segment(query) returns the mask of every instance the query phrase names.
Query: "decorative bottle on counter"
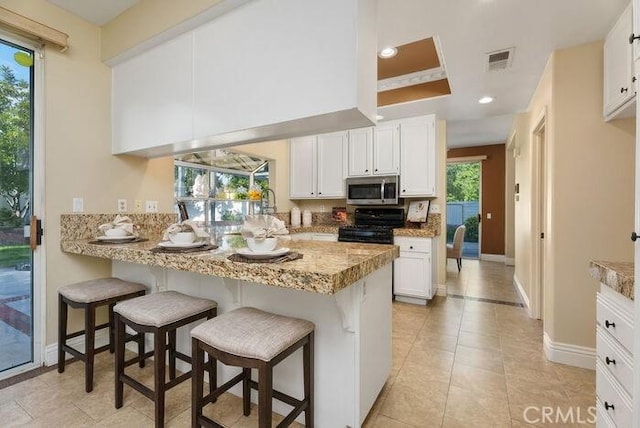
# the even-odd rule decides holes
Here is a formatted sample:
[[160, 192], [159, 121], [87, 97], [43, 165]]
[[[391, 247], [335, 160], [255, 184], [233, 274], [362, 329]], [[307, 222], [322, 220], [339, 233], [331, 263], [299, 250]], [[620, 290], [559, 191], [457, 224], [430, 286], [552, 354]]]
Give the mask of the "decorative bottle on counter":
[[312, 214], [310, 210], [304, 210], [302, 216], [302, 223], [304, 227], [310, 227], [312, 224]]
[[291, 217], [290, 221], [292, 227], [299, 227], [301, 223], [301, 213], [298, 207], [293, 207], [291, 210]]

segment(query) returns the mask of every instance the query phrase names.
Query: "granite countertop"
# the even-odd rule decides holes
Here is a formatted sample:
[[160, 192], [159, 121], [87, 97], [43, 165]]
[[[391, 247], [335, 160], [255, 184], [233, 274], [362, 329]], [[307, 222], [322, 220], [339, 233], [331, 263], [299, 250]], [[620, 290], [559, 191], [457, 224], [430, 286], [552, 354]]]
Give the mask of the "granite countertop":
[[334, 294], [399, 257], [399, 250], [397, 246], [387, 245], [283, 240], [281, 245], [303, 254], [303, 259], [281, 263], [248, 263], [228, 261], [227, 257], [237, 249], [246, 245], [245, 241], [239, 236], [223, 238], [220, 249], [198, 253], [155, 253], [148, 251], [156, 246], [160, 239], [156, 238], [145, 242], [126, 244], [102, 245], [89, 243], [90, 239], [62, 240], [60, 244], [62, 251], [68, 253], [161, 267], [247, 281], [280, 287], [301, 290], [328, 295]]
[[609, 287], [615, 291], [632, 300], [634, 299], [634, 262], [591, 261], [590, 266], [591, 275], [601, 283]]
[[[432, 238], [439, 235], [436, 230], [429, 228], [394, 228], [394, 236], [411, 237], [415, 237]], [[317, 225], [319, 226], [297, 227], [293, 227], [289, 228], [291, 234], [302, 233], [325, 233], [338, 234], [338, 226], [327, 226]]]

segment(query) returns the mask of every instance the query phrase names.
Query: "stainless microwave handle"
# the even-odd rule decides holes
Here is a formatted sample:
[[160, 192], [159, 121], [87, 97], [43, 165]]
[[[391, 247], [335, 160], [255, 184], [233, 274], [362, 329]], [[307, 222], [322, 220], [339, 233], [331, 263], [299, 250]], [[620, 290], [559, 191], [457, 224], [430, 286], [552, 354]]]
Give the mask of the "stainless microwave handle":
[[380, 198], [384, 203], [385, 189], [385, 181], [384, 178], [381, 182], [381, 193]]

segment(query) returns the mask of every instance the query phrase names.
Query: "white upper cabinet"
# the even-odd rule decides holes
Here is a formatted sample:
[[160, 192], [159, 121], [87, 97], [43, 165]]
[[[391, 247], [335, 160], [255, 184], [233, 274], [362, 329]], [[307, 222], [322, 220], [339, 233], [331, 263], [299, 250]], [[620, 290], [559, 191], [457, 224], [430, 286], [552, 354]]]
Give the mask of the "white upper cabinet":
[[327, 199], [345, 198], [346, 194], [344, 178], [345, 178], [346, 147], [347, 135], [346, 131], [327, 134], [290, 139], [290, 199], [322, 198]]
[[350, 177], [356, 177], [374, 175], [387, 175], [398, 174], [399, 164], [399, 125], [396, 123], [389, 123], [370, 128], [357, 129], [349, 131], [348, 146], [348, 168], [347, 175]]
[[604, 116], [606, 120], [618, 118], [635, 116], [635, 106], [636, 86], [633, 68], [633, 45], [629, 44], [629, 38], [632, 33], [633, 19], [632, 7], [630, 3], [605, 39], [604, 50]]
[[399, 170], [399, 153], [400, 125], [397, 123], [386, 123], [376, 126], [375, 131], [375, 135], [373, 147], [373, 174], [386, 175], [398, 174]]
[[425, 197], [436, 196], [436, 147], [435, 114], [402, 120], [400, 124], [400, 197]]
[[171, 40], [148, 51], [115, 66], [112, 71], [113, 86], [112, 93], [112, 153], [117, 154], [141, 151], [152, 147], [169, 143], [188, 141], [193, 140], [193, 89], [192, 68], [193, 56], [192, 33]]
[[346, 198], [344, 165], [346, 158], [346, 153], [345, 149], [347, 140], [347, 132], [337, 132], [335, 133], [319, 135], [317, 138], [317, 196], [320, 198]]
[[633, 33], [630, 37], [630, 42], [633, 46], [633, 59], [635, 60], [640, 59], [640, 38], [636, 39], [635, 36], [640, 36], [640, 0], [633, 0], [632, 3], [633, 29]]
[[294, 199], [305, 198], [314, 198], [316, 190], [316, 136], [304, 137], [291, 139], [289, 143], [290, 147], [290, 198]]
[[348, 176], [364, 176], [372, 174], [373, 154], [374, 128], [362, 128], [360, 129], [350, 130], [348, 134]]

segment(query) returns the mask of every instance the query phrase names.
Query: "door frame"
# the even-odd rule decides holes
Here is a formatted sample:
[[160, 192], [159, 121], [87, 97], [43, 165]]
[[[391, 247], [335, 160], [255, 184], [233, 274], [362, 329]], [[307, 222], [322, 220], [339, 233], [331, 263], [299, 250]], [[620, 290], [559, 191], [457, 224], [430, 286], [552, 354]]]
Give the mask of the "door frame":
[[547, 227], [547, 218], [546, 213], [548, 200], [547, 195], [548, 190], [547, 185], [548, 168], [547, 159], [547, 110], [545, 106], [534, 122], [535, 124], [531, 133], [532, 155], [532, 182], [531, 207], [531, 228], [532, 232], [530, 245], [531, 263], [531, 270], [530, 275], [531, 281], [530, 314], [532, 318], [544, 320], [544, 304], [546, 267], [544, 254], [546, 240], [539, 238]]
[[[44, 59], [45, 55], [45, 47], [39, 43], [4, 30], [0, 30], [0, 39], [4, 40], [34, 51], [33, 96], [33, 135], [31, 151], [32, 161], [31, 204], [31, 213], [41, 219], [45, 219], [45, 113], [44, 109], [45, 97], [44, 85], [45, 79]], [[45, 360], [46, 330], [45, 324], [46, 318], [46, 279], [45, 248], [44, 243], [46, 239], [43, 234], [43, 245], [38, 246], [32, 253], [32, 316], [33, 330], [32, 334], [33, 356], [33, 361], [5, 371], [0, 374], [0, 379], [4, 379], [42, 366]]]

